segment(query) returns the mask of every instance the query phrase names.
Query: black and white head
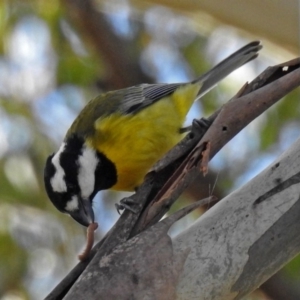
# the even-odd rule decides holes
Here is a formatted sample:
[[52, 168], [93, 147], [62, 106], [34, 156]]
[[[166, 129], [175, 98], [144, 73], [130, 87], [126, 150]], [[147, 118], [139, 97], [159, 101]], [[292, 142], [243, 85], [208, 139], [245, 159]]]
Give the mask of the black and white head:
[[94, 212], [92, 206], [92, 201], [94, 197], [99, 190], [108, 189], [116, 183], [116, 169], [113, 163], [106, 158], [103, 154], [86, 145], [83, 140], [75, 135], [74, 135], [63, 143], [56, 153], [49, 156], [46, 162], [44, 173], [45, 188], [50, 199], [56, 208], [60, 211], [68, 214], [74, 219], [82, 225], [87, 226], [94, 221]]

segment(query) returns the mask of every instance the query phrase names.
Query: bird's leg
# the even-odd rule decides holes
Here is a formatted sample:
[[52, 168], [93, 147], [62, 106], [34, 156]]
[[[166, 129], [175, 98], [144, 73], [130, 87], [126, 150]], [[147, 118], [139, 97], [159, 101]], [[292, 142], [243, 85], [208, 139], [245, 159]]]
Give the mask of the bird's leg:
[[119, 214], [121, 213], [119, 212], [125, 209], [130, 211], [135, 214], [139, 212], [138, 211], [137, 209], [134, 209], [134, 206], [138, 204], [131, 198], [124, 198], [120, 200], [120, 203], [116, 203], [115, 206]]
[[152, 167], [151, 171], [157, 172], [162, 169], [169, 165], [192, 149], [195, 145], [202, 137], [212, 123], [212, 120], [202, 118], [201, 120], [194, 119], [191, 126], [179, 129], [179, 133], [189, 132], [189, 134], [184, 137], [177, 145]]
[[200, 137], [204, 135], [211, 123], [212, 122], [207, 119], [203, 118], [200, 119], [194, 119], [191, 126], [185, 127], [180, 129], [180, 133], [191, 132], [194, 136], [198, 136]]

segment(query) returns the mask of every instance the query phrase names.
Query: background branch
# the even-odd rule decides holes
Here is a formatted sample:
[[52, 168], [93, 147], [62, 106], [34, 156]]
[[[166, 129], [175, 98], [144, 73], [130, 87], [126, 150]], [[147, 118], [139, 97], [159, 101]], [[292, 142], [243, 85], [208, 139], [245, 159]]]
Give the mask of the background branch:
[[105, 58], [104, 60], [109, 70], [109, 77], [106, 82], [102, 82], [102, 86], [107, 90], [121, 89], [122, 88], [146, 82], [150, 83], [154, 80], [142, 72], [139, 62], [136, 58], [139, 54], [139, 51], [134, 44], [123, 39], [112, 33], [112, 28], [105, 19], [105, 15], [97, 11], [92, 1], [88, 0], [63, 0], [67, 12], [71, 17], [74, 23], [84, 32], [83, 36], [87, 38], [92, 47]]

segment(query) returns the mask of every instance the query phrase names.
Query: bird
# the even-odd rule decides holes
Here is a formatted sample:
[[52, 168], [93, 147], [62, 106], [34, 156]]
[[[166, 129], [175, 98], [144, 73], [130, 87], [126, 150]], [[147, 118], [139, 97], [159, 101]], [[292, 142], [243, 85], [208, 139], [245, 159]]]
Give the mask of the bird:
[[44, 181], [46, 193], [55, 207], [60, 211], [69, 215], [76, 221], [85, 227], [94, 222], [93, 199], [100, 190], [134, 191], [142, 183], [146, 174], [156, 162], [183, 138], [182, 128], [185, 118], [193, 103], [200, 98], [230, 73], [258, 56], [258, 51], [263, 47], [258, 40], [248, 44], [235, 52], [206, 73], [192, 81], [184, 83], [174, 83], [142, 84], [104, 93], [89, 101], [76, 118], [68, 130], [62, 143], [57, 152], [52, 154], [47, 158], [44, 170]]

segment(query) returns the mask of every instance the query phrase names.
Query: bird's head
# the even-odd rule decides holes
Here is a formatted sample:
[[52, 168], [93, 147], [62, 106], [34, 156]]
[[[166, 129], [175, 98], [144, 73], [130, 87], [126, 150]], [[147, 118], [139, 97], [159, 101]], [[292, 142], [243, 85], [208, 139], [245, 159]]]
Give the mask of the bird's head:
[[107, 159], [105, 155], [85, 144], [83, 139], [74, 135], [66, 139], [57, 152], [49, 156], [46, 162], [44, 173], [45, 188], [48, 195], [55, 207], [60, 211], [68, 214], [79, 223], [86, 226], [94, 222], [94, 212], [92, 206], [92, 201], [94, 197], [99, 190], [108, 189], [113, 186], [116, 182], [117, 177], [116, 173], [116, 169], [113, 163]]

